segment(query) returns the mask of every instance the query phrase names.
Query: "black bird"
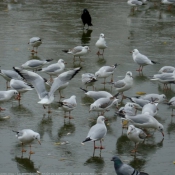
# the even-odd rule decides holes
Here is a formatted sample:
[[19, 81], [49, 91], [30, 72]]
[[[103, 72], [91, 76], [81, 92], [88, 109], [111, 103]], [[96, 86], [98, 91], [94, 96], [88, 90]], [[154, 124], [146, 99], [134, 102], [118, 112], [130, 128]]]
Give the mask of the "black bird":
[[88, 10], [86, 9], [84, 9], [82, 14], [81, 17], [82, 21], [84, 25], [83, 29], [87, 23], [88, 27], [89, 29], [89, 26], [93, 26], [91, 22], [91, 17]]

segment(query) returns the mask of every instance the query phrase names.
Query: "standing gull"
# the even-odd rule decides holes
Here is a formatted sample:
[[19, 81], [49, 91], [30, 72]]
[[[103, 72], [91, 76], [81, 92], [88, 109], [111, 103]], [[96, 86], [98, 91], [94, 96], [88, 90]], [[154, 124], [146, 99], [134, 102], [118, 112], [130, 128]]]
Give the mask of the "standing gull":
[[137, 152], [137, 148], [139, 143], [144, 141], [147, 136], [145, 133], [145, 131], [144, 133], [141, 129], [134, 127], [136, 126], [130, 125], [129, 126], [127, 132], [127, 137], [132, 141], [135, 143], [135, 149], [130, 152]]
[[63, 117], [67, 118], [66, 113], [67, 112], [69, 112], [69, 116], [68, 117], [69, 119], [73, 119], [74, 118], [70, 116], [71, 111], [75, 109], [77, 105], [76, 101], [76, 97], [77, 96], [73, 95], [68, 99], [64, 99], [61, 103], [60, 101], [59, 103], [64, 111], [65, 112], [65, 116]]
[[22, 80], [21, 76], [13, 70], [0, 70], [0, 74], [6, 81], [6, 88], [8, 89], [9, 88], [8, 83], [8, 81], [9, 83], [11, 79], [13, 79]]
[[116, 156], [115, 156], [110, 160], [114, 162], [114, 167], [117, 175], [149, 175], [149, 174], [142, 172], [140, 172], [129, 165], [125, 164]]
[[111, 82], [113, 82], [113, 74], [115, 69], [117, 68], [118, 64], [114, 64], [116, 65], [108, 66], [104, 66], [100, 68], [96, 73], [95, 71], [95, 76], [98, 78], [104, 78], [104, 83], [102, 84], [106, 84], [105, 80], [107, 80], [105, 79], [111, 75]]
[[[100, 56], [98, 55], [103, 55], [104, 51], [105, 47], [106, 49], [107, 47], [104, 34], [102, 33], [101, 32], [100, 36], [95, 45], [96, 45], [97, 48], [98, 46], [99, 51], [98, 49], [97, 55]], [[101, 49], [103, 52], [101, 54], [100, 51]]]
[[24, 144], [30, 144], [30, 151], [29, 153], [30, 155], [35, 153], [32, 151], [31, 150], [31, 142], [34, 142], [32, 141], [37, 140], [40, 145], [41, 145], [40, 140], [40, 134], [36, 132], [32, 131], [34, 130], [28, 129], [22, 129], [24, 130], [17, 131], [11, 130], [16, 133], [16, 136], [21, 143], [22, 144], [22, 148], [21, 152], [24, 153], [22, 152], [26, 152], [26, 151], [23, 147]]
[[143, 3], [141, 1], [135, 0], [128, 0], [127, 3], [129, 5], [133, 7], [133, 12], [135, 9], [134, 10], [135, 6], [137, 11], [137, 6], [141, 6]]
[[35, 71], [36, 71], [40, 68], [42, 68], [45, 64], [49, 64], [51, 60], [52, 61], [54, 59], [41, 60], [33, 59], [31, 60], [30, 60], [20, 66], [24, 69], [29, 69]]
[[[42, 43], [42, 42], [41, 38], [37, 37], [33, 37], [30, 39], [28, 44], [30, 44], [33, 48], [33, 50], [31, 52], [37, 53], [38, 46], [39, 47]], [[34, 48], [36, 48], [36, 50], [35, 52]]]
[[93, 26], [91, 22], [91, 16], [88, 10], [86, 9], [84, 9], [82, 14], [81, 17], [84, 27], [82, 28], [84, 28], [87, 23], [88, 27], [89, 29], [89, 26]]
[[112, 83], [114, 87], [115, 87], [118, 92], [122, 94], [122, 100], [124, 97], [123, 92], [128, 90], [132, 87], [133, 83], [133, 81], [132, 72], [128, 71], [126, 74], [124, 79], [120, 80], [117, 81]]
[[[104, 116], [100, 116], [97, 118], [97, 122], [94, 126], [93, 125], [90, 129], [86, 138], [82, 143], [82, 144], [86, 142], [93, 141], [94, 143], [94, 152], [95, 150], [96, 149], [104, 149], [104, 147], [102, 145], [102, 140], [107, 133], [107, 129], [105, 123], [104, 124], [105, 120], [105, 117]], [[100, 140], [100, 145], [101, 145], [100, 147], [96, 147], [95, 142], [96, 141], [97, 141]]]
[[17, 98], [19, 102], [20, 105], [21, 96], [21, 93], [24, 93], [28, 91], [33, 90], [34, 87], [32, 85], [28, 84], [25, 82], [21, 80], [19, 80], [11, 79], [10, 83], [10, 87], [15, 90], [19, 92], [17, 93], [19, 93]]
[[142, 72], [143, 68], [143, 66], [156, 64], [157, 62], [151, 60], [146, 56], [142, 54], [136, 49], [135, 48], [132, 52], [132, 55], [134, 62], [138, 64], [139, 65], [139, 69], [135, 71], [137, 71]]
[[86, 90], [88, 86], [93, 86], [93, 91], [94, 89], [94, 84], [97, 80], [95, 75], [91, 73], [84, 73], [86, 74], [82, 74], [82, 83], [86, 86]]
[[66, 50], [61, 50], [66, 53], [73, 54], [74, 55], [73, 62], [75, 62], [75, 57], [79, 57], [79, 58], [80, 61], [83, 61], [80, 57], [81, 56], [88, 54], [88, 53], [90, 50], [88, 46], [83, 46], [85, 47], [81, 46], [77, 46], [72, 49]]
[[53, 81], [52, 76], [58, 76], [59, 74], [60, 73], [64, 71], [66, 62], [62, 59], [59, 59], [57, 63], [49, 65], [50, 66], [41, 69], [41, 70], [39, 71], [44, 72], [50, 75], [50, 80]]

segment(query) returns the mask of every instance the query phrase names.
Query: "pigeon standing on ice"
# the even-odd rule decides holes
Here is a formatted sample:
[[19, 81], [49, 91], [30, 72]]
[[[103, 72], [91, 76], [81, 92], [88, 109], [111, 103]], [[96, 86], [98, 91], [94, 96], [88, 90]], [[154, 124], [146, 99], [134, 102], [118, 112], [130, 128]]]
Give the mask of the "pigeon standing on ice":
[[91, 20], [91, 16], [88, 10], [86, 9], [84, 9], [82, 14], [81, 17], [82, 21], [84, 25], [83, 29], [87, 23], [88, 27], [89, 29], [89, 26], [93, 26], [91, 22], [92, 18]]

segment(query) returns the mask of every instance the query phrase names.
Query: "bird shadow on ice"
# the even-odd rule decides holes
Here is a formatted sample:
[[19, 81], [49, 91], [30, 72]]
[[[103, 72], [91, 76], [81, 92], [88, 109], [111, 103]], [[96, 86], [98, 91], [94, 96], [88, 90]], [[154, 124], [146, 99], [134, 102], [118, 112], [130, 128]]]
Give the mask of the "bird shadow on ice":
[[105, 63], [106, 65], [106, 61], [104, 57], [104, 56], [98, 56], [97, 65], [100, 67], [104, 66]]
[[31, 160], [28, 158], [15, 157], [14, 159], [11, 159], [17, 163], [17, 167], [20, 173], [26, 173], [24, 172], [28, 173], [28, 172], [32, 173], [36, 173], [36, 171], [40, 168], [36, 168], [35, 165], [35, 163]]
[[75, 131], [76, 128], [74, 124], [70, 122], [65, 122], [63, 126], [61, 126], [58, 130], [58, 139], [60, 139], [65, 136], [67, 136], [70, 132], [71, 136]]
[[33, 54], [29, 56], [28, 59], [29, 60], [34, 60], [32, 59], [40, 60], [42, 59], [38, 56]]
[[89, 166], [91, 168], [95, 170], [95, 174], [102, 174], [104, 166], [105, 166], [105, 162], [103, 158], [104, 157], [100, 157], [94, 156], [95, 157], [90, 157], [89, 160], [88, 158], [84, 164], [85, 166]]
[[89, 45], [91, 38], [91, 34], [93, 30], [83, 30], [82, 37], [81, 35], [81, 40], [82, 46]]

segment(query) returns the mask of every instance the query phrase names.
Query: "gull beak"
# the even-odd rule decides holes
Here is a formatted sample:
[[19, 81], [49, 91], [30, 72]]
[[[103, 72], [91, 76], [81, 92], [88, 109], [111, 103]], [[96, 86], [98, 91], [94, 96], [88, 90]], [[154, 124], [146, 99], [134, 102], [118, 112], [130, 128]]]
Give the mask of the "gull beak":
[[133, 53], [131, 50], [130, 53]]
[[64, 62], [64, 64], [67, 64], [67, 62]]
[[41, 145], [41, 142], [38, 140], [37, 140], [40, 145]]
[[105, 118], [105, 121], [107, 121], [109, 120]]
[[131, 132], [128, 133], [128, 134], [129, 135]]
[[163, 137], [164, 137], [164, 133], [162, 132], [161, 132]]

